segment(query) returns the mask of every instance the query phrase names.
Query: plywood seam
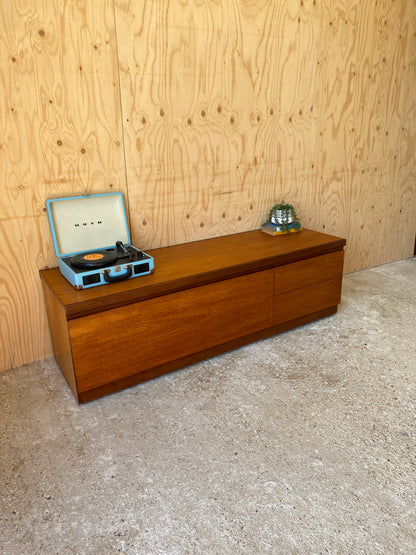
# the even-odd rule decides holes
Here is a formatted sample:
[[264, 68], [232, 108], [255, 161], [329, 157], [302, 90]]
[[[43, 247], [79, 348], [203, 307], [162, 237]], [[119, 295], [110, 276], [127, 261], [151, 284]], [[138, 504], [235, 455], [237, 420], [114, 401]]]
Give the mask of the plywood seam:
[[132, 239], [132, 234], [130, 214], [130, 201], [129, 188], [127, 176], [126, 144], [125, 138], [124, 119], [122, 99], [121, 88], [120, 66], [119, 51], [119, 46], [117, 28], [117, 22], [115, 6], [115, 0], [112, 0], [113, 12], [113, 16], [115, 32], [116, 51], [117, 69], [119, 97], [120, 115], [121, 122], [122, 136], [123, 151], [125, 179], [126, 193], [126, 209], [129, 228], [129, 234]]

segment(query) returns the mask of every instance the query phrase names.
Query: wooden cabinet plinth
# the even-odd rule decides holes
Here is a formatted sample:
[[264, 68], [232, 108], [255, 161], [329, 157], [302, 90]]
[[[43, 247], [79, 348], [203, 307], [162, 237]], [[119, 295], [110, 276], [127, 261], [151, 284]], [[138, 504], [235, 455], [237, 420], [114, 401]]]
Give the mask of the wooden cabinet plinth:
[[344, 239], [306, 230], [298, 234], [275, 237], [256, 231], [148, 251], [155, 258], [155, 274], [130, 280], [80, 291], [75, 290], [60, 273], [58, 267], [40, 271], [55, 358], [76, 398], [81, 403], [130, 386], [226, 351], [334, 313], [340, 301], [342, 278]]

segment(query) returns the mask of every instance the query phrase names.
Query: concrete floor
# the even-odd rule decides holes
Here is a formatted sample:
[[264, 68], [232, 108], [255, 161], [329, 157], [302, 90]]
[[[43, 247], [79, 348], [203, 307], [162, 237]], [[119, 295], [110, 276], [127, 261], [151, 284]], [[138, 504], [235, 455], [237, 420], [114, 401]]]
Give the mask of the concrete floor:
[[232, 554], [345, 553], [416, 554], [416, 258], [345, 276], [339, 314], [82, 406], [77, 405], [53, 360], [45, 360], [0, 374], [0, 553], [5, 554]]

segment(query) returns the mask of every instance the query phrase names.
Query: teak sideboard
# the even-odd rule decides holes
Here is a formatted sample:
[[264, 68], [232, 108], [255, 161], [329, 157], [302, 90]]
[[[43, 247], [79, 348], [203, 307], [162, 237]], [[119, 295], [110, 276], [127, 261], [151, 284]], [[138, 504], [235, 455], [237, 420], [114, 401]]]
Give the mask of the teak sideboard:
[[147, 251], [155, 258], [155, 272], [150, 275], [79, 291], [73, 288], [57, 268], [40, 270], [55, 359], [79, 403], [84, 403], [246, 344], [335, 313], [341, 297], [342, 276], [345, 239], [307, 230], [294, 234], [271, 236], [258, 230]]

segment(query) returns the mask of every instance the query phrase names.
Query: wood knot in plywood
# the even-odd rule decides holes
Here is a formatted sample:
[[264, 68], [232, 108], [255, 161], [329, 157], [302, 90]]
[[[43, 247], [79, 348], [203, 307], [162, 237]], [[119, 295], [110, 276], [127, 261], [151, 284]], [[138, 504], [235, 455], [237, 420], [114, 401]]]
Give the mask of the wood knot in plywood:
[[250, 120], [252, 125], [258, 125], [261, 121], [261, 114], [257, 111], [250, 113]]

